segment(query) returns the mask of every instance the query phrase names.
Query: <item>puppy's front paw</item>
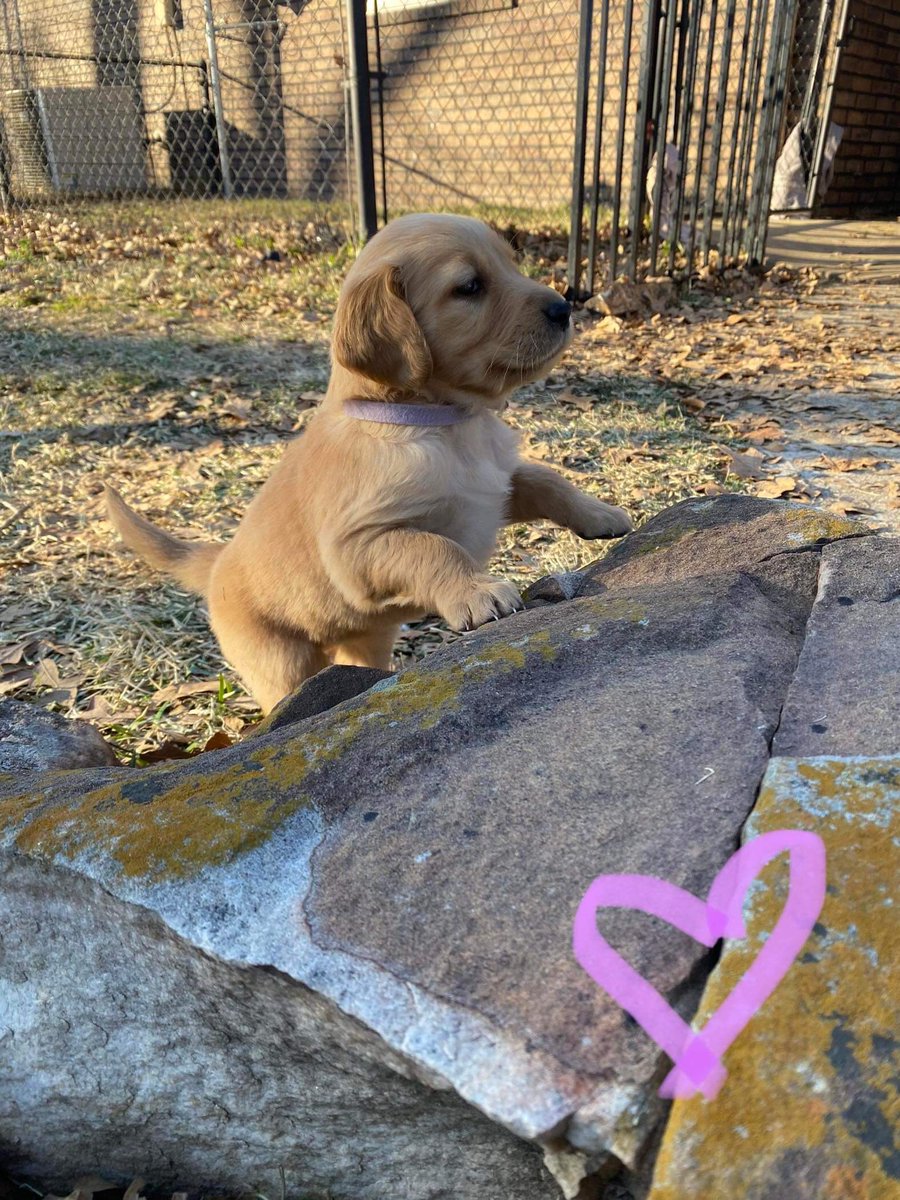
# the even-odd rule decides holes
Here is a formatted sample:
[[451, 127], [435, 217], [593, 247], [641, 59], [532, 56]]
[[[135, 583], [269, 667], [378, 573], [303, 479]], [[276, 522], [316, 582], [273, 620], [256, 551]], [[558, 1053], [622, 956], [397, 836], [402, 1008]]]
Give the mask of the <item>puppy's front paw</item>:
[[610, 505], [598, 500], [594, 500], [585, 511], [579, 523], [573, 526], [573, 530], [578, 536], [587, 539], [618, 538], [633, 530], [633, 521], [624, 509]]
[[444, 605], [440, 614], [453, 629], [460, 631], [472, 630], [493, 619], [498, 619], [525, 608], [520, 594], [510, 582], [485, 575], [478, 575], [475, 579], [473, 588], [457, 601]]

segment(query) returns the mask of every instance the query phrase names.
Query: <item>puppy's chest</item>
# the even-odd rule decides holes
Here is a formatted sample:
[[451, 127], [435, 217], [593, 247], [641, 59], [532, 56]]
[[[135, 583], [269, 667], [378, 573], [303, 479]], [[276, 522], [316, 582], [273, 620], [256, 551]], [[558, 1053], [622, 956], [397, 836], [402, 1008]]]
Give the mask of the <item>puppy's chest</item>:
[[513, 447], [503, 444], [491, 447], [492, 453], [463, 454], [448, 462], [436, 463], [431, 474], [427, 511], [423, 513], [423, 526], [431, 531], [449, 537], [464, 546], [477, 561], [486, 560], [493, 552], [498, 531], [504, 520], [513, 475], [518, 459]]

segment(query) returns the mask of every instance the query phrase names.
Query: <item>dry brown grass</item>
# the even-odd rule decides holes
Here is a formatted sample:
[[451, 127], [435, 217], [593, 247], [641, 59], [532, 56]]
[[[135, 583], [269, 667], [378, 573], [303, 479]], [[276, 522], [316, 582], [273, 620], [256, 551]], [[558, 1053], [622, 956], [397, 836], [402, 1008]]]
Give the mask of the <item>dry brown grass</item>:
[[[102, 516], [100, 487], [108, 479], [141, 511], [178, 533], [207, 538], [225, 538], [278, 458], [284, 440], [299, 431], [327, 380], [328, 329], [339, 283], [353, 252], [338, 226], [285, 206], [182, 205], [177, 208], [139, 204], [0, 218], [0, 465], [0, 572], [0, 692], [94, 720], [132, 761], [170, 738], [195, 749], [219, 729], [235, 737], [258, 713], [218, 654], [198, 603], [121, 550]], [[660, 338], [670, 317], [625, 326], [581, 313], [581, 336], [564, 364], [547, 383], [524, 389], [507, 415], [523, 432], [531, 452], [562, 468], [580, 486], [628, 508], [638, 521], [689, 495], [745, 486], [727, 471], [730, 429], [721, 422], [701, 422], [679, 402], [686, 395], [627, 346]], [[493, 568], [523, 586], [548, 571], [570, 570], [597, 556], [598, 548], [548, 526], [510, 529]], [[398, 664], [436, 649], [454, 636], [432, 620], [404, 633], [396, 651]], [[534, 238], [526, 248], [528, 270], [551, 281], [559, 278], [561, 243]]]

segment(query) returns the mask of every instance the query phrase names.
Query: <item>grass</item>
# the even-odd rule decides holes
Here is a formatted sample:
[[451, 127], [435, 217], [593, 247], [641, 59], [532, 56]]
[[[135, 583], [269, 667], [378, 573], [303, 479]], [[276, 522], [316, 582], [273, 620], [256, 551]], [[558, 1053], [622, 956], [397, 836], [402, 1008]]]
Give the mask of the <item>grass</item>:
[[[180, 535], [226, 538], [291, 437], [302, 429], [327, 382], [329, 324], [342, 278], [355, 253], [341, 215], [283, 203], [136, 203], [0, 216], [0, 646], [0, 693], [94, 720], [126, 758], [135, 762], [167, 740], [196, 750], [219, 730], [235, 738], [259, 714], [219, 655], [198, 603], [119, 547], [102, 514], [101, 485], [109, 480], [142, 512]], [[637, 361], [609, 368], [609, 340], [630, 336], [583, 312], [575, 348], [549, 381], [522, 390], [506, 415], [522, 431], [527, 451], [562, 469], [578, 486], [627, 507], [638, 521], [688, 496], [742, 486], [724, 473], [729, 429], [699, 422], [679, 404], [681, 392]], [[506, 530], [493, 569], [522, 586], [551, 571], [572, 570], [603, 551], [547, 525]], [[520, 234], [525, 270], [552, 283], [561, 279], [560, 230], [537, 223]], [[439, 648], [454, 636], [435, 620], [403, 633], [396, 654], [398, 666]]]

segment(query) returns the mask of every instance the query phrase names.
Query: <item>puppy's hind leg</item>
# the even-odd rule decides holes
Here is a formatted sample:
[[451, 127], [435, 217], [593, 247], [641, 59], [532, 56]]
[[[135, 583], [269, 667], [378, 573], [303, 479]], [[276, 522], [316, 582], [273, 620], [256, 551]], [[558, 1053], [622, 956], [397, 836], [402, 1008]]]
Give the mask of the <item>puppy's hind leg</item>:
[[265, 715], [282, 699], [297, 690], [304, 681], [328, 665], [328, 659], [322, 647], [305, 638], [301, 633], [284, 629], [247, 610], [223, 613], [212, 610], [211, 622], [224, 656], [240, 676], [247, 688], [258, 702]]
[[375, 630], [348, 638], [330, 648], [333, 665], [343, 665], [372, 667], [387, 671], [391, 669], [392, 651], [399, 627], [393, 625], [387, 628]]

